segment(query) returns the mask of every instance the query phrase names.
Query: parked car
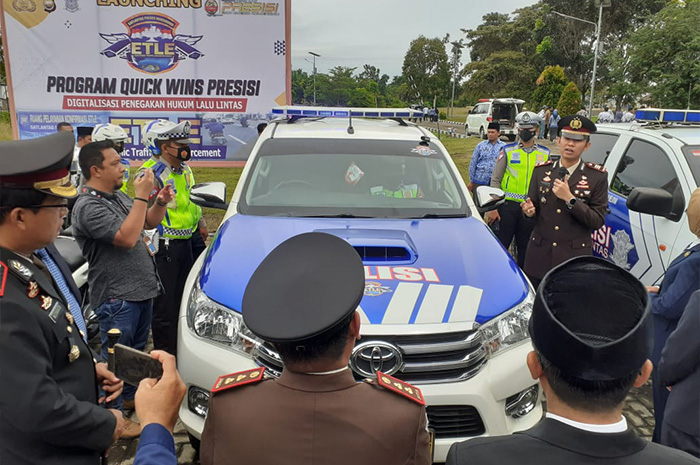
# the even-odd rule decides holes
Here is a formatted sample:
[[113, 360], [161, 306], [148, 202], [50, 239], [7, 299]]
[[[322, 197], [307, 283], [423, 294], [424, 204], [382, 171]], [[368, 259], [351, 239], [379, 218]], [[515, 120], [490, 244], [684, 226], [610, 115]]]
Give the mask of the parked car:
[[[245, 326], [240, 313], [243, 294], [249, 278], [266, 255], [286, 238], [314, 230], [336, 235], [353, 245], [365, 264], [365, 295], [357, 310], [362, 317], [361, 339], [353, 352], [350, 364], [356, 379], [372, 378], [378, 369], [420, 387], [426, 400], [429, 426], [435, 433], [435, 461], [444, 461], [451, 443], [478, 436], [507, 434], [533, 426], [542, 416], [539, 387], [523, 362], [531, 348], [527, 326], [535, 297], [531, 285], [479, 215], [503, 200], [503, 191], [484, 186], [478, 193], [479, 207], [473, 202], [456, 167], [443, 145], [428, 131], [404, 120], [413, 116], [410, 110], [364, 109], [348, 110], [312, 107], [285, 107], [274, 112], [287, 118], [274, 120], [256, 143], [220, 227], [206, 253], [197, 260], [187, 280], [181, 308], [178, 344], [178, 368], [189, 390], [180, 410], [180, 417], [196, 448], [203, 428], [211, 387], [220, 375], [262, 366], [274, 376], [279, 376], [283, 364], [273, 345], [258, 340]], [[225, 208], [223, 192], [208, 197], [195, 192], [194, 201]], [[289, 273], [294, 273], [296, 263], [288, 263]], [[365, 115], [382, 116], [369, 120]]]
[[515, 126], [515, 117], [522, 109], [525, 100], [510, 98], [499, 98], [497, 99], [480, 99], [476, 106], [474, 106], [467, 116], [465, 128], [466, 135], [478, 134], [482, 139], [486, 139], [486, 133], [489, 123], [493, 121], [499, 122], [501, 127], [500, 131], [502, 135], [507, 137], [510, 141], [514, 141], [517, 135], [517, 129]]
[[598, 131], [591, 135], [591, 148], [582, 155], [585, 161], [604, 165], [608, 171], [609, 191], [609, 210], [603, 227], [592, 234], [594, 254], [607, 259], [629, 270], [646, 285], [659, 284], [670, 262], [676, 257], [696, 238], [688, 229], [685, 209], [691, 194], [700, 184], [700, 111], [647, 109], [637, 111], [635, 123], [598, 124]]

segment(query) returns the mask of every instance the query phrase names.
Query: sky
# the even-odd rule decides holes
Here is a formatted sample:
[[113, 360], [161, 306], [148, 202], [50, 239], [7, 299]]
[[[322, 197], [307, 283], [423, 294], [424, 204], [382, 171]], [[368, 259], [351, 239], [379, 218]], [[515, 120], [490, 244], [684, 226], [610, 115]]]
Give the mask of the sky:
[[[335, 66], [357, 67], [360, 72], [364, 63], [378, 67], [382, 74], [400, 75], [404, 56], [412, 40], [422, 35], [429, 38], [442, 37], [449, 32], [451, 41], [464, 37], [460, 29], [473, 29], [481, 23], [483, 15], [490, 12], [510, 13], [519, 8], [534, 4], [535, 0], [361, 0], [346, 1], [336, 0], [292, 0], [292, 32], [291, 37], [292, 69], [302, 69], [312, 74], [313, 64], [305, 60], [314, 58], [307, 52], [315, 52], [322, 56], [316, 59], [317, 72], [325, 73]], [[462, 64], [468, 62], [467, 52], [462, 57]]]

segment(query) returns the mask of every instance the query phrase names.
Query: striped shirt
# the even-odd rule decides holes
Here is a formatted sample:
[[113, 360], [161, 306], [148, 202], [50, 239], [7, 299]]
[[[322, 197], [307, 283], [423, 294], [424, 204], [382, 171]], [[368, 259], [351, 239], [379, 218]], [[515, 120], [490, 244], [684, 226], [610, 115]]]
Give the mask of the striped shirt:
[[506, 144], [500, 139], [495, 142], [487, 140], [481, 142], [475, 147], [469, 168], [470, 182], [482, 185], [489, 185], [496, 160], [500, 151]]

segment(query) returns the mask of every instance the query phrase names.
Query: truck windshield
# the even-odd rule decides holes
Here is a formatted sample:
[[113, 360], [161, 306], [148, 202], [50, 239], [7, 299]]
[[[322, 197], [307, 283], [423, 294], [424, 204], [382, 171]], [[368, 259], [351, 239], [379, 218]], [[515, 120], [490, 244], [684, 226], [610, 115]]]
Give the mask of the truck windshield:
[[332, 139], [272, 139], [263, 143], [244, 188], [239, 207], [241, 213], [264, 216], [425, 218], [467, 216], [469, 211], [462, 193], [440, 149], [432, 144], [422, 145], [418, 142]]

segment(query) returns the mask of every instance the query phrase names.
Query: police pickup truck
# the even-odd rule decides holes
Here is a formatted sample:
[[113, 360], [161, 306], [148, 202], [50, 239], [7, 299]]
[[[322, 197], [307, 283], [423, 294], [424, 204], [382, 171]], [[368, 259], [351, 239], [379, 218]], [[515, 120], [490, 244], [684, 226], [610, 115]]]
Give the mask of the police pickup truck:
[[585, 161], [604, 165], [608, 171], [609, 191], [609, 210], [603, 227], [591, 235], [594, 254], [609, 260], [631, 272], [647, 285], [659, 284], [668, 266], [696, 237], [690, 232], [685, 212], [690, 195], [700, 184], [700, 111], [656, 109], [644, 109], [636, 112], [636, 121], [631, 123], [599, 124], [597, 132], [591, 135], [591, 148], [582, 155]]
[[[352, 244], [364, 261], [366, 286], [359, 308], [362, 338], [353, 351], [350, 366], [358, 380], [372, 377], [380, 370], [420, 387], [427, 402], [428, 423], [435, 436], [435, 461], [443, 462], [451, 443], [483, 435], [501, 435], [532, 427], [543, 415], [537, 383], [531, 377], [524, 361], [531, 348], [527, 326], [533, 303], [533, 291], [526, 278], [483, 221], [453, 161], [442, 144], [431, 133], [405, 120], [418, 116], [410, 110], [286, 107], [274, 110], [281, 118], [273, 121], [254, 146], [221, 225], [206, 253], [199, 257], [187, 281], [180, 313], [177, 366], [189, 389], [179, 414], [196, 447], [202, 431], [211, 387], [219, 375], [265, 366], [266, 372], [278, 377], [283, 365], [273, 346], [259, 340], [245, 327], [240, 314], [243, 294], [250, 277], [263, 258], [282, 241], [310, 230], [336, 235]], [[481, 210], [497, 206], [491, 196], [500, 190], [482, 187]], [[294, 274], [296, 263], [288, 263], [287, 271]], [[211, 207], [213, 196], [204, 196]]]

